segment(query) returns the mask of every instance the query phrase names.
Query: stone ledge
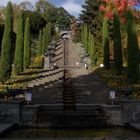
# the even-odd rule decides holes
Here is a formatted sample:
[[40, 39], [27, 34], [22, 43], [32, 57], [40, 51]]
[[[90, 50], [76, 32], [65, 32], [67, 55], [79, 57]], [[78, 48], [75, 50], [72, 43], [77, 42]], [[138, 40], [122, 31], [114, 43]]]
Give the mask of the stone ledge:
[[129, 125], [136, 130], [140, 131], [140, 122], [138, 123], [130, 123]]
[[0, 135], [14, 126], [13, 124], [1, 124], [0, 122]]

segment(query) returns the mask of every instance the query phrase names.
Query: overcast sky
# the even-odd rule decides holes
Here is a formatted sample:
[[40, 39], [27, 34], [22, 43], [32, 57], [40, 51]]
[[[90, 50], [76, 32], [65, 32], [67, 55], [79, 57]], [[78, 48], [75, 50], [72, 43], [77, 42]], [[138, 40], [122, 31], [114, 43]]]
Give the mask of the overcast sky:
[[[78, 16], [82, 8], [81, 7], [84, 2], [84, 0], [47, 0], [58, 7], [62, 6], [63, 7], [71, 14], [77, 16]], [[29, 1], [33, 3], [33, 4], [37, 1], [39, 0], [11, 0], [11, 2], [19, 4], [20, 3], [24, 1]], [[5, 6], [9, 0], [0, 0], [0, 6]]]

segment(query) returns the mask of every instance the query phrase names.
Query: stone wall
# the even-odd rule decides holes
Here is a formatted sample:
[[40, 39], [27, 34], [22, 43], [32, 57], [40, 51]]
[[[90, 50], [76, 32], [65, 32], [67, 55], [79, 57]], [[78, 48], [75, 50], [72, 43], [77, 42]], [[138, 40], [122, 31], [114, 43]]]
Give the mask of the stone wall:
[[1, 102], [0, 105], [0, 123], [11, 123], [18, 124], [20, 121], [20, 107], [19, 103], [17, 103], [13, 102], [15, 103], [11, 102], [9, 103], [5, 102]]
[[108, 118], [108, 123], [111, 125], [116, 125], [114, 126], [118, 125], [122, 126], [127, 124], [134, 123], [140, 123], [140, 101], [132, 100], [122, 100], [120, 103], [120, 107], [114, 107], [116, 106], [112, 107], [114, 106], [106, 107], [106, 109], [107, 115], [109, 119]]
[[39, 107], [38, 105], [30, 106], [29, 105], [21, 107], [21, 120], [20, 121], [22, 125], [31, 125], [35, 123], [36, 121], [37, 112]]
[[126, 123], [135, 123], [140, 122], [140, 101], [130, 100], [126, 100], [122, 101], [123, 110], [122, 108], [123, 113], [122, 111], [123, 117], [123, 122]]
[[[104, 111], [106, 115], [106, 118], [98, 121], [101, 122], [101, 120], [104, 120], [105, 121], [105, 125], [114, 126], [123, 126], [126, 124], [132, 123], [136, 123], [140, 122], [140, 102], [130, 100], [132, 101], [123, 101], [121, 102], [121, 106], [101, 105], [101, 107]], [[37, 121], [37, 114], [39, 111], [40, 106], [38, 105], [27, 105], [21, 106], [20, 103], [9, 103], [1, 102], [0, 105], [0, 123], [12, 123], [17, 124], [33, 126]], [[65, 112], [62, 111], [62, 114], [64, 114], [64, 116], [63, 115], [55, 116], [51, 117], [51, 115], [47, 114], [47, 119], [45, 115], [45, 121], [43, 122], [47, 121], [47, 125], [51, 123], [51, 124], [55, 123], [55, 119], [57, 120], [57, 124], [60, 121], [62, 125], [62, 122], [69, 122], [64, 120], [71, 120], [70, 118], [74, 118], [72, 120], [72, 122], [76, 123], [73, 120], [77, 120], [77, 125], [85, 123], [83, 124], [87, 127], [90, 122], [90, 128], [93, 124], [94, 125], [96, 126], [95, 122], [96, 122], [98, 118], [95, 118], [94, 111], [96, 111], [96, 107], [98, 108], [98, 106], [93, 105], [95, 106], [87, 106], [88, 110], [89, 110], [89, 115], [85, 116], [83, 113], [83, 116], [78, 116], [80, 115], [76, 113], [77, 115], [75, 116], [67, 115], [67, 117], [64, 117], [66, 116]], [[82, 106], [79, 106], [78, 110], [86, 110], [86, 107]], [[92, 110], [93, 112], [93, 116], [91, 115], [90, 114]], [[38, 122], [43, 121], [44, 118], [40, 118], [42, 119]], [[64, 123], [64, 125], [66, 124], [68, 123]], [[82, 122], [84, 122], [83, 123], [79, 123]], [[86, 118], [87, 116], [87, 120]]]
[[124, 124], [122, 120], [122, 111], [120, 110], [115, 110], [111, 111], [107, 111], [107, 115], [109, 119], [108, 120], [108, 125], [113, 126], [123, 126]]
[[122, 107], [117, 105], [112, 105], [114, 106], [110, 105], [107, 105], [109, 106], [104, 106], [104, 110], [105, 109], [108, 120], [108, 125], [111, 126], [123, 126], [124, 125], [122, 117], [123, 116], [122, 111]]

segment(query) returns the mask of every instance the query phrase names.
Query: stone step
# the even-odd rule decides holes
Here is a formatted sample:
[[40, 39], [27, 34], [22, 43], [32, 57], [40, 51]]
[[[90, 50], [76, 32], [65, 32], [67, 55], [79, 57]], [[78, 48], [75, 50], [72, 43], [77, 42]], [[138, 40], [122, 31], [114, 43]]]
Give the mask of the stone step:
[[63, 100], [65, 103], [68, 102], [75, 102], [75, 101], [74, 97], [73, 99], [69, 99], [69, 97], [67, 100], [67, 98]]
[[52, 81], [45, 81], [44, 83], [44, 81], [37, 84], [31, 85], [27, 87], [30, 88], [34, 88], [37, 87], [35, 88], [47, 86], [48, 87], [52, 85], [50, 84], [55, 84], [55, 83], [63, 80], [61, 80], [62, 78], [60, 76], [59, 78], [51, 80]]
[[69, 99], [69, 100], [74, 98], [74, 96], [64, 96], [63, 99], [66, 100], [64, 99]]
[[[49, 78], [51, 82], [52, 76], [54, 80], [54, 74], [56, 78], [57, 76], [58, 78], [63, 77], [63, 70], [61, 69], [57, 69], [53, 71], [52, 71], [48, 73], [48, 72], [43, 75], [42, 78], [31, 81], [28, 85], [29, 85], [30, 88], [30, 86], [33, 87], [33, 85], [37, 84], [37, 85], [41, 82], [42, 83], [46, 81], [49, 81]], [[44, 75], [44, 79], [43, 77]], [[39, 77], [39, 76], [38, 75], [38, 77]]]

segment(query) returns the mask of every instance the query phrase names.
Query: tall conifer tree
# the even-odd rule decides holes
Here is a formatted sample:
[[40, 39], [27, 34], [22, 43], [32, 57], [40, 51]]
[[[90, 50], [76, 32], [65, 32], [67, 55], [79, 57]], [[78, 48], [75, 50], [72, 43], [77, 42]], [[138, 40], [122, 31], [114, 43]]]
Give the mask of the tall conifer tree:
[[103, 22], [103, 51], [104, 49], [103, 59], [104, 67], [108, 69], [109, 67], [110, 69], [110, 60], [109, 56], [110, 58], [109, 45], [109, 33], [108, 24], [108, 20], [105, 16]]
[[85, 0], [85, 4], [81, 7], [83, 7], [82, 13], [80, 14], [80, 18], [82, 22], [83, 20], [83, 23], [87, 23], [89, 28], [90, 28], [91, 32], [93, 35], [95, 39], [96, 44], [99, 44], [101, 47], [102, 39], [102, 33], [101, 35], [102, 27], [102, 16], [99, 11], [100, 3], [101, 5], [102, 0]]
[[84, 46], [84, 47], [86, 50], [87, 52], [88, 40], [88, 29], [87, 24], [84, 24], [84, 44], [83, 42]]
[[96, 57], [96, 51], [94, 38], [92, 34], [91, 35], [91, 45], [90, 50], [91, 58], [92, 66], [95, 66], [96, 64], [96, 59], [95, 61]]
[[0, 81], [3, 82], [4, 82], [10, 78], [11, 74], [11, 70], [12, 68], [11, 69], [12, 52], [11, 54], [12, 48], [12, 41], [13, 25], [13, 17], [12, 12], [13, 14], [12, 8], [12, 4], [10, 1], [7, 5], [6, 11], [6, 15], [5, 28], [3, 37], [2, 42], [2, 49], [0, 63]]
[[39, 42], [39, 54], [42, 55], [42, 48], [43, 50], [42, 46], [43, 48], [43, 43], [42, 38], [43, 40], [42, 31], [41, 29], [39, 32], [39, 40], [38, 38]]
[[27, 18], [26, 21], [25, 25], [24, 40], [24, 56], [23, 54], [24, 58], [24, 68], [29, 68], [31, 57], [31, 53], [30, 38], [30, 25], [29, 18]]
[[23, 71], [23, 50], [24, 52], [23, 47], [24, 37], [23, 22], [23, 14], [21, 11], [18, 17], [18, 23], [17, 27], [16, 42], [15, 54], [14, 65], [14, 73], [17, 74], [18, 74]]
[[138, 44], [138, 40], [137, 35], [136, 26], [134, 22], [134, 18], [131, 12], [132, 11], [128, 11], [127, 16], [127, 25], [128, 23], [127, 27], [128, 43], [128, 77], [131, 83], [132, 81], [133, 83], [137, 82], [137, 81], [139, 77], [139, 57]]
[[46, 50], [46, 27], [43, 28], [43, 33], [42, 46], [42, 54], [44, 54]]
[[42, 48], [43, 54], [48, 48], [49, 44], [51, 41], [51, 22], [50, 22], [46, 25], [47, 26], [43, 28], [43, 40], [42, 38], [43, 42], [42, 40], [43, 44], [42, 43], [43, 46], [43, 50]]
[[114, 12], [113, 27], [113, 33], [114, 47], [114, 62], [115, 68], [117, 72], [117, 74], [121, 74], [122, 72], [122, 63], [123, 65], [122, 58], [122, 47], [121, 38], [120, 27], [120, 23], [119, 18], [117, 14], [117, 12]]

